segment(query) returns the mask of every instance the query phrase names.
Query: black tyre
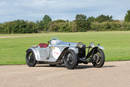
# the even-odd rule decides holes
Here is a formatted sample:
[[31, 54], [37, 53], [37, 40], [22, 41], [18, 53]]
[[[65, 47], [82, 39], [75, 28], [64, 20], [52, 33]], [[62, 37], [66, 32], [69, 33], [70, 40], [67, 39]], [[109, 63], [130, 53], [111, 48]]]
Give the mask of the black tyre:
[[69, 69], [74, 69], [77, 65], [77, 57], [76, 53], [72, 50], [67, 50], [65, 54], [64, 62], [65, 66]]
[[49, 66], [54, 67], [57, 65], [55, 64], [49, 64]]
[[105, 61], [105, 57], [104, 53], [101, 49], [97, 49], [97, 52], [93, 55], [92, 62], [93, 66], [99, 68], [103, 66]]
[[35, 67], [35, 66], [37, 62], [33, 51], [32, 50], [28, 50], [26, 54], [26, 62], [29, 67]]

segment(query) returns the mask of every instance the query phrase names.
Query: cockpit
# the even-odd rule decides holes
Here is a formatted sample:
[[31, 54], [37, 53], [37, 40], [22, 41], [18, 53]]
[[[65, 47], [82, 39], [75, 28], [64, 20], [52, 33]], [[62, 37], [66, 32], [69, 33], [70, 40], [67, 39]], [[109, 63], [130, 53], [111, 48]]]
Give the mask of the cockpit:
[[57, 45], [62, 42], [62, 41], [56, 38], [54, 38], [50, 40], [49, 43], [51, 45]]

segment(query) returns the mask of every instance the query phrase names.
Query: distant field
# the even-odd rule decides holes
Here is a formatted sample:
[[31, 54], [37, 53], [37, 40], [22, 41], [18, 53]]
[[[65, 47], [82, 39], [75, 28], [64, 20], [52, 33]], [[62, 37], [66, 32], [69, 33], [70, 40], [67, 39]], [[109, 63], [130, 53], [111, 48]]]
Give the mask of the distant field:
[[130, 31], [113, 31], [108, 32], [109, 31], [105, 32], [87, 32], [69, 33], [49, 33], [31, 34], [15, 34], [11, 35], [7, 34], [0, 34], [0, 64], [25, 64], [25, 53], [26, 49], [32, 46], [32, 45], [36, 45], [39, 43], [46, 42], [52, 38], [53, 37], [57, 37], [62, 40], [64, 41], [71, 42], [82, 42], [86, 44], [87, 45], [89, 45], [90, 42], [94, 42], [96, 44], [100, 43], [105, 49], [106, 60], [109, 61], [126, 60], [130, 60]]

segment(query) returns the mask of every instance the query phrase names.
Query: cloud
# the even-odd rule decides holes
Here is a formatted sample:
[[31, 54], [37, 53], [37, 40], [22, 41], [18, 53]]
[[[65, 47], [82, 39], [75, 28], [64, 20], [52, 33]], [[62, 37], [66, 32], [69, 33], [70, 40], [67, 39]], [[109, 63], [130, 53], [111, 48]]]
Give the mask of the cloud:
[[50, 15], [53, 19], [59, 19], [72, 20], [74, 19], [76, 14], [80, 14], [81, 13], [86, 15], [87, 16], [97, 16], [101, 14], [109, 15], [113, 15], [114, 19], [120, 19], [122, 20], [124, 18], [125, 14], [130, 7], [129, 2], [130, 4], [130, 0], [1, 0], [0, 3], [0, 22], [13, 21], [11, 20], [22, 19], [27, 20], [34, 21], [42, 19], [42, 17], [46, 14]]

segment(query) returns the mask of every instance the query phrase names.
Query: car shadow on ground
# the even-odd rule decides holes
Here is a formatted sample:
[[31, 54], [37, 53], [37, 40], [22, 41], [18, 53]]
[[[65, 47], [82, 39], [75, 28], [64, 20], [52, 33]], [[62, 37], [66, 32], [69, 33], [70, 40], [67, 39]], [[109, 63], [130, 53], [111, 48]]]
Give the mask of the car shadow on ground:
[[[91, 65], [80, 65], [75, 68], [77, 69], [85, 69], [92, 68], [96, 68]], [[101, 68], [108, 68], [117, 67], [115, 65], [105, 65]]]
[[[94, 68], [96, 68], [92, 66], [94, 65], [79, 65], [74, 69], [83, 69]], [[49, 67], [62, 68], [67, 68], [63, 65], [51, 66], [50, 67], [47, 63], [46, 65], [39, 65], [35, 67]], [[109, 68], [116, 67], [118, 66], [112, 65], [105, 65], [101, 68]]]

